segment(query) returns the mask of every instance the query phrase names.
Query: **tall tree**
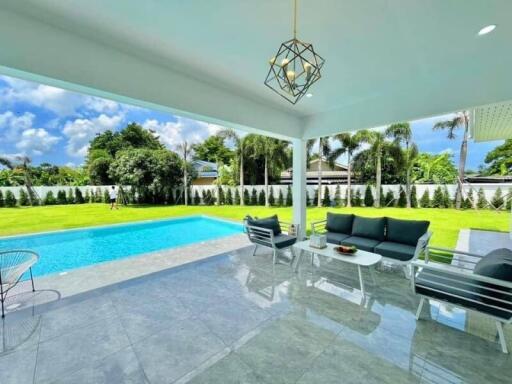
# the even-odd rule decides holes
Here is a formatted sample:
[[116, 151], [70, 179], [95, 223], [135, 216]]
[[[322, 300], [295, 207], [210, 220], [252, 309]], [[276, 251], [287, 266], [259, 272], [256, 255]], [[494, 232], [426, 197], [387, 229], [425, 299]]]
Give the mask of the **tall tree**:
[[[246, 138], [239, 135], [232, 129], [225, 129], [220, 131], [218, 135], [229, 140], [233, 140], [235, 147], [235, 154], [238, 161], [240, 176], [239, 182], [240, 188], [240, 196], [244, 196], [244, 158], [246, 149], [245, 146], [246, 142]], [[240, 205], [244, 205], [244, 200], [242, 197], [240, 200]]]
[[34, 204], [34, 201], [38, 198], [34, 190], [31, 176], [30, 167], [31, 160], [28, 156], [22, 155], [17, 155], [11, 158], [6, 156], [0, 156], [0, 164], [8, 168], [12, 171], [16, 169], [20, 169], [22, 171], [24, 184], [27, 190], [28, 196], [31, 204]]
[[403, 143], [405, 147], [403, 151], [403, 163], [402, 163], [405, 173], [405, 179], [406, 181], [405, 185], [406, 207], [411, 209], [411, 172], [418, 154], [418, 148], [412, 140], [412, 131], [409, 122], [400, 122], [389, 126], [386, 130], [386, 135], [394, 139], [396, 145], [400, 147]]
[[498, 146], [492, 150], [488, 152], [485, 158], [485, 162], [489, 166], [485, 169], [485, 173], [489, 175], [508, 175], [512, 174], [512, 139], [507, 139], [503, 144]]
[[184, 203], [186, 207], [188, 204], [188, 173], [189, 161], [191, 157], [193, 150], [188, 142], [185, 140], [178, 145], [178, 151], [180, 156], [182, 160], [183, 178], [183, 183]]
[[191, 145], [194, 151], [194, 159], [224, 164], [228, 164], [234, 155], [233, 151], [226, 147], [224, 142], [226, 138], [216, 135], [214, 135], [209, 137], [201, 143]]
[[463, 136], [461, 144], [460, 153], [458, 172], [458, 176], [455, 202], [457, 210], [461, 208], [462, 194], [462, 185], [465, 174], [465, 167], [467, 155], [467, 150], [469, 130], [469, 111], [462, 111], [457, 113], [449, 120], [437, 122], [432, 129], [437, 130], [446, 130], [448, 139], [452, 140], [456, 138], [455, 130], [459, 129], [463, 129]]
[[328, 137], [321, 137], [317, 139], [312, 139], [308, 140], [307, 145], [308, 165], [309, 165], [312, 155], [313, 148], [316, 143], [318, 143], [318, 150], [317, 154], [319, 162], [318, 163], [318, 189], [317, 206], [320, 207], [322, 206], [322, 166], [324, 159], [328, 161], [329, 166], [332, 168], [334, 164], [331, 154], [332, 150], [330, 141]]
[[333, 162], [340, 156], [347, 153], [347, 173], [348, 171], [347, 180], [347, 207], [351, 207], [351, 187], [352, 165], [352, 159], [354, 152], [360, 148], [362, 142], [360, 134], [345, 133], [341, 133], [334, 136], [334, 140], [338, 140], [341, 146], [332, 151], [329, 161]]
[[393, 161], [398, 164], [401, 160], [401, 155], [400, 150], [395, 143], [386, 140], [386, 136], [383, 132], [372, 130], [363, 130], [358, 133], [360, 136], [362, 142], [369, 144], [369, 148], [358, 153], [359, 167], [361, 167], [362, 160], [369, 160], [374, 163], [376, 188], [375, 197], [375, 206], [380, 208], [381, 196], [382, 174], [382, 168], [383, 156], [389, 157]]

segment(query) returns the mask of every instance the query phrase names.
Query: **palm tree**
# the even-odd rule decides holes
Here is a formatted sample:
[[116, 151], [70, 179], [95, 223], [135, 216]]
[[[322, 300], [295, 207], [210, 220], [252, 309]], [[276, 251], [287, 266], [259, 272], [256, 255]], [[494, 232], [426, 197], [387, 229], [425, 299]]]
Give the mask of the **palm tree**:
[[30, 173], [30, 166], [31, 160], [28, 156], [22, 155], [17, 155], [12, 157], [0, 156], [0, 164], [6, 167], [11, 170], [13, 170], [17, 168], [22, 170], [25, 187], [26, 187], [30, 203], [32, 205], [37, 197], [35, 190], [34, 191]]
[[269, 207], [269, 174], [271, 169], [278, 170], [285, 168], [288, 162], [288, 155], [287, 151], [288, 143], [278, 139], [260, 135], [248, 135], [246, 138], [246, 148], [249, 154], [255, 159], [263, 157], [264, 159], [264, 173], [265, 195], [265, 206]]
[[391, 157], [394, 161], [401, 162], [401, 157], [400, 148], [397, 147], [396, 143], [390, 142], [386, 140], [386, 136], [384, 132], [372, 130], [363, 130], [358, 133], [362, 142], [371, 145], [365, 152], [375, 161], [375, 179], [376, 183], [375, 202], [375, 207], [380, 207], [381, 194], [380, 196], [382, 173], [382, 160], [384, 155]]
[[409, 122], [400, 122], [402, 123], [391, 124], [386, 130], [386, 135], [394, 139], [395, 143], [399, 148], [403, 142], [405, 146], [404, 152], [403, 167], [405, 171], [406, 185], [406, 207], [411, 209], [411, 172], [418, 154], [418, 149], [415, 143], [412, 142], [412, 131]]
[[182, 158], [183, 162], [183, 170], [184, 202], [185, 206], [189, 205], [188, 204], [188, 167], [189, 163], [188, 162], [191, 155], [192, 149], [189, 143], [185, 140], [178, 145], [178, 150]]
[[460, 209], [461, 205], [462, 191], [462, 184], [465, 173], [465, 167], [467, 155], [467, 147], [469, 131], [469, 111], [462, 111], [457, 113], [449, 120], [437, 122], [432, 129], [437, 130], [447, 130], [447, 138], [451, 140], [456, 139], [455, 130], [459, 128], [464, 128], [463, 138], [461, 143], [458, 173], [458, 180], [456, 194], [456, 208]]
[[246, 137], [242, 137], [236, 133], [233, 129], [224, 129], [217, 134], [226, 139], [232, 140], [235, 145], [235, 151], [238, 162], [240, 174], [240, 182], [239, 180], [240, 188], [240, 205], [244, 205], [244, 198], [243, 200], [244, 192], [244, 159], [246, 148]]
[[318, 142], [318, 158], [319, 162], [318, 167], [318, 191], [317, 206], [320, 207], [322, 206], [322, 164], [324, 158], [328, 160], [331, 168], [334, 166], [333, 161], [331, 158], [331, 153], [332, 151], [330, 142], [329, 137], [321, 137], [317, 139], [312, 139], [308, 140], [307, 145], [307, 151], [308, 165], [309, 165], [311, 157], [312, 150], [314, 145]]
[[340, 141], [341, 147], [336, 149], [332, 151], [329, 161], [334, 162], [337, 158], [343, 154], [347, 153], [347, 173], [348, 171], [347, 180], [347, 207], [351, 207], [351, 186], [352, 164], [352, 157], [355, 151], [359, 149], [362, 143], [361, 135], [357, 133], [356, 134], [348, 133], [341, 133], [334, 136], [334, 140]]

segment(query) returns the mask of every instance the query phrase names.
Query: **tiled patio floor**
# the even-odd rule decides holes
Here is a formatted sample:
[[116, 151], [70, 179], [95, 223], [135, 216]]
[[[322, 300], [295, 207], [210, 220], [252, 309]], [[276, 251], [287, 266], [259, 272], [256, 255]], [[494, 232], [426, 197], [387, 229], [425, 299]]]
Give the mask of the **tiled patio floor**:
[[[412, 294], [407, 281], [399, 273], [386, 270], [377, 272], [377, 287], [366, 284], [370, 296], [361, 304], [355, 272], [351, 267], [323, 260], [313, 268], [306, 261], [295, 275], [287, 265], [272, 266], [270, 254], [252, 255], [252, 248], [245, 248], [199, 262], [170, 269], [59, 299], [59, 293], [50, 289], [18, 295], [25, 308], [8, 314], [0, 329], [0, 383], [155, 383], [393, 383], [510, 383], [512, 359], [500, 352], [493, 321], [434, 303], [424, 309], [422, 320], [416, 322], [414, 315], [418, 301]], [[512, 327], [505, 327], [511, 350]], [[49, 303], [31, 306], [32, 301]]]

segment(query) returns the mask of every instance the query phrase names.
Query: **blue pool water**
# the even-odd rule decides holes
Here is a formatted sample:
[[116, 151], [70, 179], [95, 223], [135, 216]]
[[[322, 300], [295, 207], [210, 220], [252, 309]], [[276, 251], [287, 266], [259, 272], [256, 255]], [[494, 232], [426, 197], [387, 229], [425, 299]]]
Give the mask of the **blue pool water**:
[[40, 254], [40, 260], [33, 268], [34, 275], [38, 276], [65, 271], [98, 263], [120, 259], [131, 256], [219, 238], [242, 232], [242, 225], [205, 217], [200, 216], [186, 218], [119, 225], [104, 227], [75, 230], [0, 239], [0, 250], [13, 249], [31, 249]]

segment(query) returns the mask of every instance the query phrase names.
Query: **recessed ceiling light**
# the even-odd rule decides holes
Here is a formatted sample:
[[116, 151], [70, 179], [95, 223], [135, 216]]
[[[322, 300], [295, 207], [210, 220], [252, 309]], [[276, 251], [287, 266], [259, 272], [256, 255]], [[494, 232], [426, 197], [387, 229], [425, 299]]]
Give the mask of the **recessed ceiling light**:
[[497, 26], [493, 24], [483, 27], [478, 33], [478, 35], [481, 36], [485, 35], [493, 31], [496, 27]]
[[312, 93], [308, 93], [307, 92], [306, 97], [310, 98], [314, 95]]

